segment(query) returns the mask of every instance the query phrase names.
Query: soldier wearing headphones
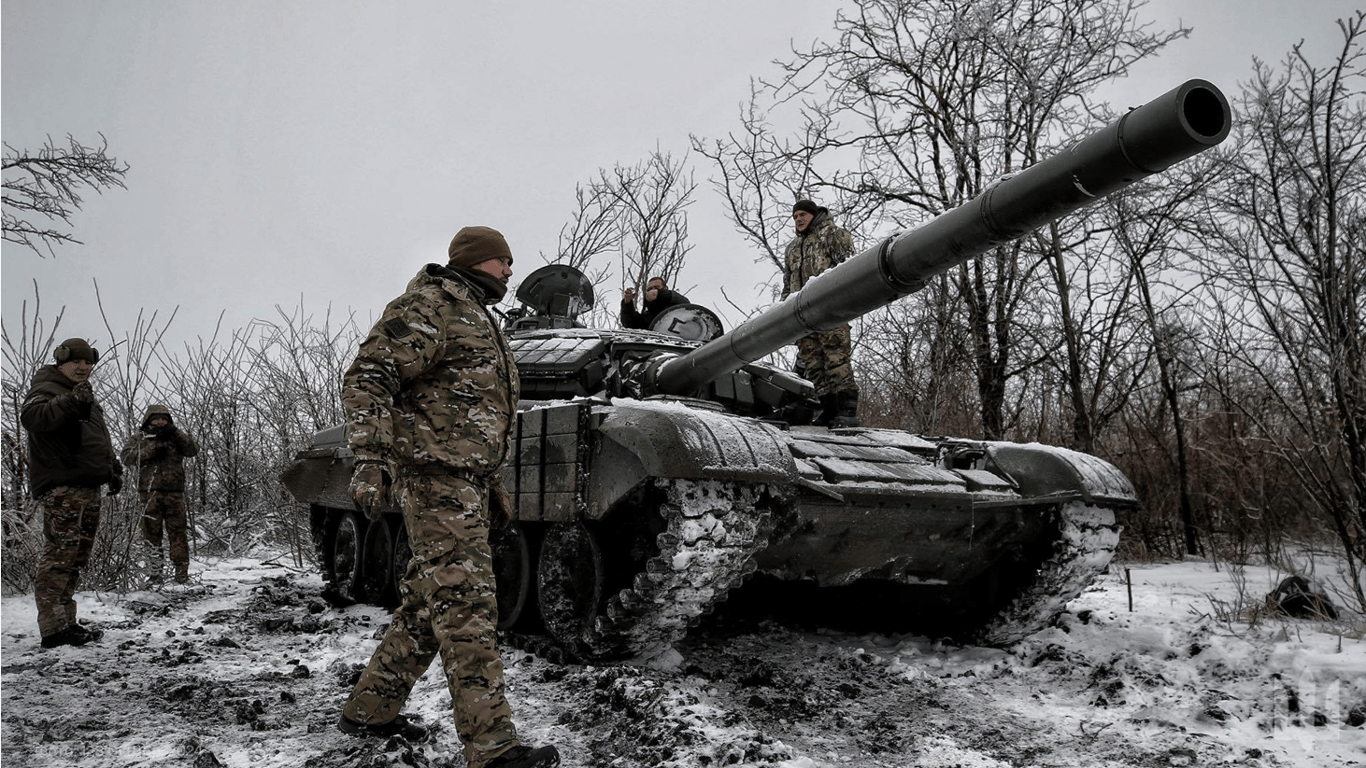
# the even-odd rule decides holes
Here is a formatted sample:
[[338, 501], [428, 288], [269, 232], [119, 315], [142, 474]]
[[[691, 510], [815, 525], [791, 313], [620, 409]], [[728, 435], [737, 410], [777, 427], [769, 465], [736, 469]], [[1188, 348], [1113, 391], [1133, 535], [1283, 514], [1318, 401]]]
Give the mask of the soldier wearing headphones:
[[31, 493], [41, 506], [44, 517], [44, 547], [34, 583], [42, 647], [79, 646], [99, 639], [103, 632], [77, 623], [74, 596], [80, 573], [88, 561], [100, 519], [100, 487], [108, 485], [108, 495], [116, 495], [122, 486], [122, 467], [114, 451], [102, 410], [88, 381], [100, 355], [83, 339], [72, 337], [54, 349], [55, 364], [41, 367], [35, 374], [21, 411], [21, 421], [28, 434]]

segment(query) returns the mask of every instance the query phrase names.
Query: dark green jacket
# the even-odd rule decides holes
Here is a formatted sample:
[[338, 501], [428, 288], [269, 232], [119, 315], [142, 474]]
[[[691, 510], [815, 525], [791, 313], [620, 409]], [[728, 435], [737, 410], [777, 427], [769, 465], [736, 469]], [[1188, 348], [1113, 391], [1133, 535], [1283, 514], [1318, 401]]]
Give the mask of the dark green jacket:
[[58, 486], [98, 487], [123, 474], [117, 459], [99, 402], [82, 404], [73, 393], [74, 383], [61, 373], [54, 364], [39, 369], [35, 374], [21, 412], [21, 422], [28, 433], [31, 493], [37, 497]]

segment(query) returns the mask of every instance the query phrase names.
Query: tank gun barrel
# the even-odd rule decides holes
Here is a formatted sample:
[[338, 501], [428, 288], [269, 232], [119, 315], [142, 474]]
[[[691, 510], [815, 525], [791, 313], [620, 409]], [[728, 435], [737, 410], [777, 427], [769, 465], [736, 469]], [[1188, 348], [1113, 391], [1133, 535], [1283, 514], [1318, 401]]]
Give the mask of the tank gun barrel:
[[663, 362], [654, 375], [654, 389], [665, 394], [687, 394], [723, 374], [734, 371], [814, 331], [835, 328], [922, 288], [932, 277], [1095, 202], [1127, 186], [1221, 143], [1230, 131], [1231, 116], [1227, 100], [1218, 88], [1206, 81], [1193, 78], [1052, 156], [999, 182], [970, 201], [917, 228], [894, 235], [814, 279], [783, 302], [686, 355]]

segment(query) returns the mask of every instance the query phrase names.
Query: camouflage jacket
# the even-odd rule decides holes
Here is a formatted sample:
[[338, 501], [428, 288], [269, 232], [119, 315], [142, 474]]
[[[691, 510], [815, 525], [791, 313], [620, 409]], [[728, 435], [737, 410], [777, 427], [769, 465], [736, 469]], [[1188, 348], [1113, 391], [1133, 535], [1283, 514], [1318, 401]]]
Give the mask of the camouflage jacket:
[[854, 246], [851, 234], [846, 230], [835, 225], [831, 219], [827, 210], [823, 209], [809, 225], [805, 233], [800, 234], [788, 244], [785, 250], [785, 281], [782, 293], [782, 299], [803, 288], [810, 279], [854, 255]]
[[[200, 448], [189, 434], [175, 427], [170, 412], [165, 406], [153, 405], [148, 408], [140, 429], [125, 442], [121, 455], [122, 463], [137, 472], [139, 492], [183, 492], [185, 487], [184, 458], [196, 456]], [[168, 425], [160, 431], [154, 431], [150, 425], [152, 418], [159, 415], [167, 419]]]
[[20, 420], [27, 431], [30, 461], [30, 490], [35, 498], [58, 486], [98, 487], [122, 474], [122, 467], [116, 459], [102, 408], [98, 403], [81, 403], [73, 392], [74, 384], [53, 365], [46, 365], [36, 372], [21, 410]]
[[483, 294], [477, 287], [444, 265], [429, 264], [411, 280], [405, 293], [390, 303], [359, 348], [358, 356], [343, 377], [342, 402], [349, 421], [349, 443], [357, 461], [376, 460], [385, 462], [391, 473], [463, 470], [486, 476], [496, 472], [510, 449], [510, 432], [520, 388], [516, 365], [507, 342], [482, 301]]

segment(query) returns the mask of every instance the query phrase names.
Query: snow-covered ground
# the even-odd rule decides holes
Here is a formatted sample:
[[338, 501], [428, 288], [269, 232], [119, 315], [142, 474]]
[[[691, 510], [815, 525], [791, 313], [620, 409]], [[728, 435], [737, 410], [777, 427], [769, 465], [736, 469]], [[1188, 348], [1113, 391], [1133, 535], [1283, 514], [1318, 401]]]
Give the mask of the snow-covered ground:
[[[652, 665], [580, 666], [511, 647], [505, 651], [510, 695], [524, 739], [559, 744], [567, 766], [676, 766], [767, 765], [789, 768], [884, 766], [991, 768], [1002, 766], [1345, 766], [1366, 764], [1366, 624], [1358, 614], [1339, 622], [1269, 619], [1233, 609], [1257, 603], [1283, 576], [1264, 568], [1233, 569], [1188, 561], [1164, 564], [1130, 564], [1133, 610], [1122, 563], [1071, 604], [1058, 623], [1008, 650], [943, 645], [926, 638], [799, 630], [767, 621], [712, 619]], [[383, 610], [358, 606], [336, 611], [321, 601], [317, 576], [257, 559], [197, 561], [192, 585], [126, 594], [80, 593], [80, 615], [106, 628], [103, 641], [83, 648], [40, 649], [31, 596], [4, 597], [0, 614], [3, 766], [164, 766], [282, 768], [463, 765], [449, 715], [445, 682], [431, 670], [419, 683], [407, 709], [431, 726], [431, 736], [417, 743], [373, 743], [345, 736], [333, 728], [340, 706], [388, 620]]]

